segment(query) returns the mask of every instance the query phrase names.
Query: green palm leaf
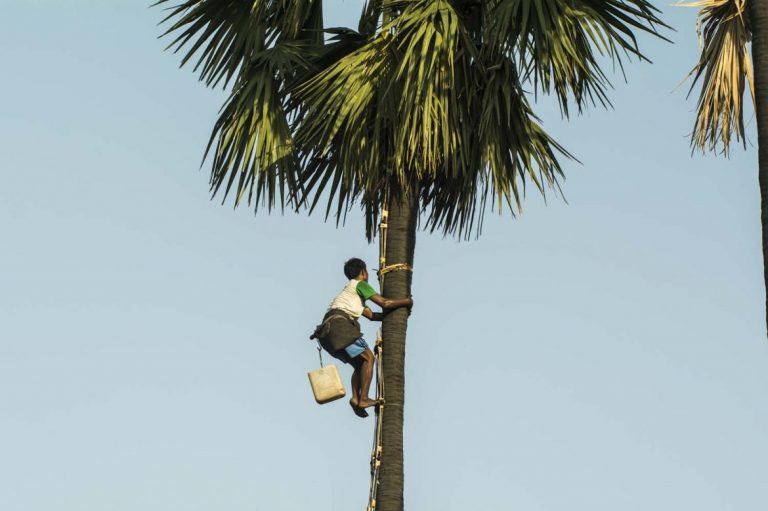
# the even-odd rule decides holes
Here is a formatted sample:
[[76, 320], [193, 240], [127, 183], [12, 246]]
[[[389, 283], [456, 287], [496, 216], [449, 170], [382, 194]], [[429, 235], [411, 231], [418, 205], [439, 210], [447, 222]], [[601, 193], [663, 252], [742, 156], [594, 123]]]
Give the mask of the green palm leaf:
[[[328, 193], [327, 217], [330, 213], [335, 201], [337, 220], [365, 190], [372, 190], [386, 181], [386, 173], [394, 169], [388, 156], [391, 146], [391, 130], [387, 128], [396, 114], [391, 95], [385, 93], [386, 86], [392, 83], [396, 61], [393, 39], [383, 32], [367, 44], [344, 56], [316, 76], [294, 89], [292, 96], [300, 105], [295, 124], [295, 138], [305, 169], [301, 178], [305, 186], [302, 202], [311, 204], [310, 209], [314, 209], [323, 194]], [[373, 209], [381, 203], [372, 198], [368, 205]]]
[[532, 80], [537, 91], [556, 94], [565, 117], [569, 115], [569, 100], [572, 96], [579, 111], [589, 104], [611, 105], [606, 94], [611, 85], [599, 62], [600, 57], [606, 57], [623, 69], [623, 58], [633, 56], [647, 61], [639, 49], [634, 31], [647, 32], [659, 37], [658, 27], [667, 27], [657, 15], [658, 11], [649, 1], [640, 0], [492, 0], [486, 3], [487, 36], [490, 43], [518, 60], [525, 80]]
[[[214, 195], [221, 192], [223, 202], [234, 190], [234, 202], [237, 206], [244, 197], [257, 208], [263, 205], [270, 209], [279, 201], [281, 206], [292, 201], [298, 192], [298, 161], [294, 149], [288, 117], [289, 85], [309, 74], [313, 68], [311, 61], [322, 53], [322, 4], [320, 0], [188, 0], [171, 8], [164, 22], [175, 20], [165, 34], [178, 34], [169, 46], [177, 51], [185, 49], [182, 66], [198, 55], [195, 69], [208, 85], [227, 84], [234, 78], [234, 83], [229, 97], [221, 111], [205, 153], [212, 156], [211, 189]], [[169, 0], [159, 0], [161, 5]]]
[[[175, 52], [185, 50], [181, 65], [188, 63], [193, 57], [198, 56], [194, 70], [200, 73], [200, 79], [213, 87], [222, 81], [226, 85], [236, 74], [238, 70], [259, 52], [281, 40], [302, 40], [322, 45], [322, 2], [318, 0], [187, 0], [168, 9], [168, 13], [161, 23], [173, 22], [163, 35], [178, 34], [167, 47]], [[165, 4], [171, 0], [159, 0], [155, 5]]]
[[295, 195], [297, 188], [297, 165], [292, 138], [284, 105], [287, 92], [283, 84], [286, 76], [298, 69], [305, 69], [310, 66], [306, 59], [312, 52], [304, 43], [282, 42], [255, 54], [249, 63], [241, 72], [230, 96], [219, 116], [206, 152], [206, 157], [214, 145], [211, 186], [214, 195], [224, 186], [224, 201], [235, 183], [237, 192], [234, 205], [239, 203], [245, 192], [248, 191], [248, 201], [257, 207], [265, 201], [268, 208], [273, 207], [278, 193], [283, 204], [289, 196]]
[[[175, 20], [163, 35], [178, 34], [167, 47], [177, 52], [186, 49], [181, 65], [185, 65], [198, 53], [198, 57], [194, 70], [200, 72], [200, 79], [213, 86], [223, 79], [227, 82], [233, 77], [242, 64], [252, 55], [265, 47], [266, 27], [264, 21], [263, 2], [256, 0], [252, 1], [234, 0], [188, 0], [168, 9], [169, 13], [162, 23], [166, 23]], [[156, 5], [167, 3], [170, 0], [159, 0]]]

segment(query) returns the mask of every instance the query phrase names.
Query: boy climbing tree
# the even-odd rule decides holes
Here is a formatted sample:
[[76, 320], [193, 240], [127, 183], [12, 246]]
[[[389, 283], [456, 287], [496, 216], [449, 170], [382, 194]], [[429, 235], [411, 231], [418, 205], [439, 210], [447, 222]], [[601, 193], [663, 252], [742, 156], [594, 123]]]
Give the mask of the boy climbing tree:
[[[412, 297], [400, 299], [389, 299], [378, 294], [368, 282], [368, 272], [365, 262], [357, 258], [351, 258], [344, 265], [344, 274], [349, 280], [342, 290], [331, 302], [321, 324], [317, 326], [310, 339], [317, 339], [325, 351], [342, 362], [352, 365], [354, 369], [351, 380], [352, 395], [350, 404], [355, 414], [361, 417], [368, 417], [365, 409], [378, 403], [368, 396], [373, 374], [374, 355], [363, 338], [358, 320], [361, 315], [372, 321], [381, 321], [389, 311], [402, 307], [412, 308], [413, 304]], [[382, 312], [374, 312], [365, 304], [369, 300], [382, 307]]]

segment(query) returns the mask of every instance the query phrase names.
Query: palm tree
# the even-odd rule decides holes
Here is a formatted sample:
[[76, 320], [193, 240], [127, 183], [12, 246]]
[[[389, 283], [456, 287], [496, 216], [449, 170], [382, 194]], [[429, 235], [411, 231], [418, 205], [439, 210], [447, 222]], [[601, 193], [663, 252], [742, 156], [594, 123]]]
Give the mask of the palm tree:
[[[768, 290], [768, 0], [698, 0], [683, 3], [678, 5], [701, 8], [699, 15], [699, 32], [702, 43], [702, 51], [698, 62], [691, 73], [693, 80], [691, 92], [700, 81], [701, 85], [697, 108], [697, 115], [691, 140], [694, 150], [721, 152], [728, 156], [733, 135], [746, 149], [746, 138], [743, 114], [743, 101], [745, 88], [749, 85], [756, 113], [758, 148], [759, 157], [758, 172], [761, 197], [761, 218], [765, 286]], [[768, 327], [768, 295], [766, 301], [766, 323]], [[752, 45], [752, 59], [749, 53], [750, 41]]]
[[[323, 28], [321, 0], [186, 0], [169, 7], [168, 32], [176, 36], [169, 47], [183, 51], [182, 65], [193, 59], [201, 81], [232, 88], [218, 118], [205, 154], [212, 156], [211, 194], [234, 195], [235, 206], [245, 198], [254, 209], [279, 207], [313, 210], [324, 204], [325, 216], [341, 223], [354, 204], [361, 205], [370, 242], [382, 207], [388, 207], [387, 264], [413, 264], [417, 226], [464, 238], [480, 232], [485, 209], [519, 211], [528, 180], [543, 194], [548, 188], [557, 191], [562, 169], [558, 159], [570, 155], [541, 128], [526, 93], [555, 95], [564, 116], [592, 105], [608, 106], [609, 79], [598, 63], [601, 56], [620, 66], [626, 57], [642, 58], [633, 32], [655, 33], [662, 24], [654, 7], [646, 0], [380, 0], [366, 2], [357, 28]], [[406, 312], [401, 310], [388, 315], [383, 325], [387, 406], [383, 427], [383, 452], [377, 510], [403, 510], [403, 424]], [[411, 273], [400, 271], [389, 273], [382, 292], [389, 297], [406, 297], [411, 291]]]
[[[759, 169], [759, 183], [761, 195], [761, 209], [762, 241], [764, 265], [764, 280], [768, 289], [768, 265], [764, 262], [768, 260], [768, 0], [750, 0], [749, 4], [752, 35], [752, 49], [754, 64], [755, 89], [754, 91], [756, 119], [758, 133]], [[768, 295], [766, 301], [766, 320], [768, 324]]]

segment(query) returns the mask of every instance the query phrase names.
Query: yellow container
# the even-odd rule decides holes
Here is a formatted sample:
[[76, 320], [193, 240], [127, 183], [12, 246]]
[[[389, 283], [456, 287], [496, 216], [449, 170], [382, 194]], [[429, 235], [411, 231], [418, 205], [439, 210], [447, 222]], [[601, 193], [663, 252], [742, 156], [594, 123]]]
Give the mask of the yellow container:
[[340, 376], [338, 368], [334, 365], [329, 365], [308, 373], [309, 379], [315, 399], [318, 404], [324, 404], [341, 398], [345, 396], [345, 388]]

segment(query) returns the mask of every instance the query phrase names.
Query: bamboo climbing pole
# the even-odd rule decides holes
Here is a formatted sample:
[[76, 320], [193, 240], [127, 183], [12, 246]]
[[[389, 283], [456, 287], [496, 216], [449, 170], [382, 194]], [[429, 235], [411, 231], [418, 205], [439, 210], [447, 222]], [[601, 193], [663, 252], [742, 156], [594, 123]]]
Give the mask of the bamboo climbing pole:
[[371, 457], [371, 480], [368, 506], [366, 511], [376, 511], [377, 495], [378, 490], [382, 451], [382, 429], [384, 409], [385, 405], [384, 398], [384, 385], [383, 374], [382, 341], [380, 330], [377, 334], [375, 349], [375, 354], [377, 362], [377, 373], [376, 398], [379, 403], [375, 410], [375, 416], [376, 420]]
[[[371, 479], [367, 511], [372, 511], [376, 510], [382, 452], [382, 429], [385, 401], [383, 370], [383, 351], [381, 329], [377, 333], [375, 346], [376, 372], [376, 399], [379, 404], [375, 408], [375, 425], [370, 464]], [[386, 240], [388, 216], [386, 200], [382, 209], [379, 227], [379, 268], [378, 275], [380, 292], [383, 292], [383, 287], [386, 264]]]

